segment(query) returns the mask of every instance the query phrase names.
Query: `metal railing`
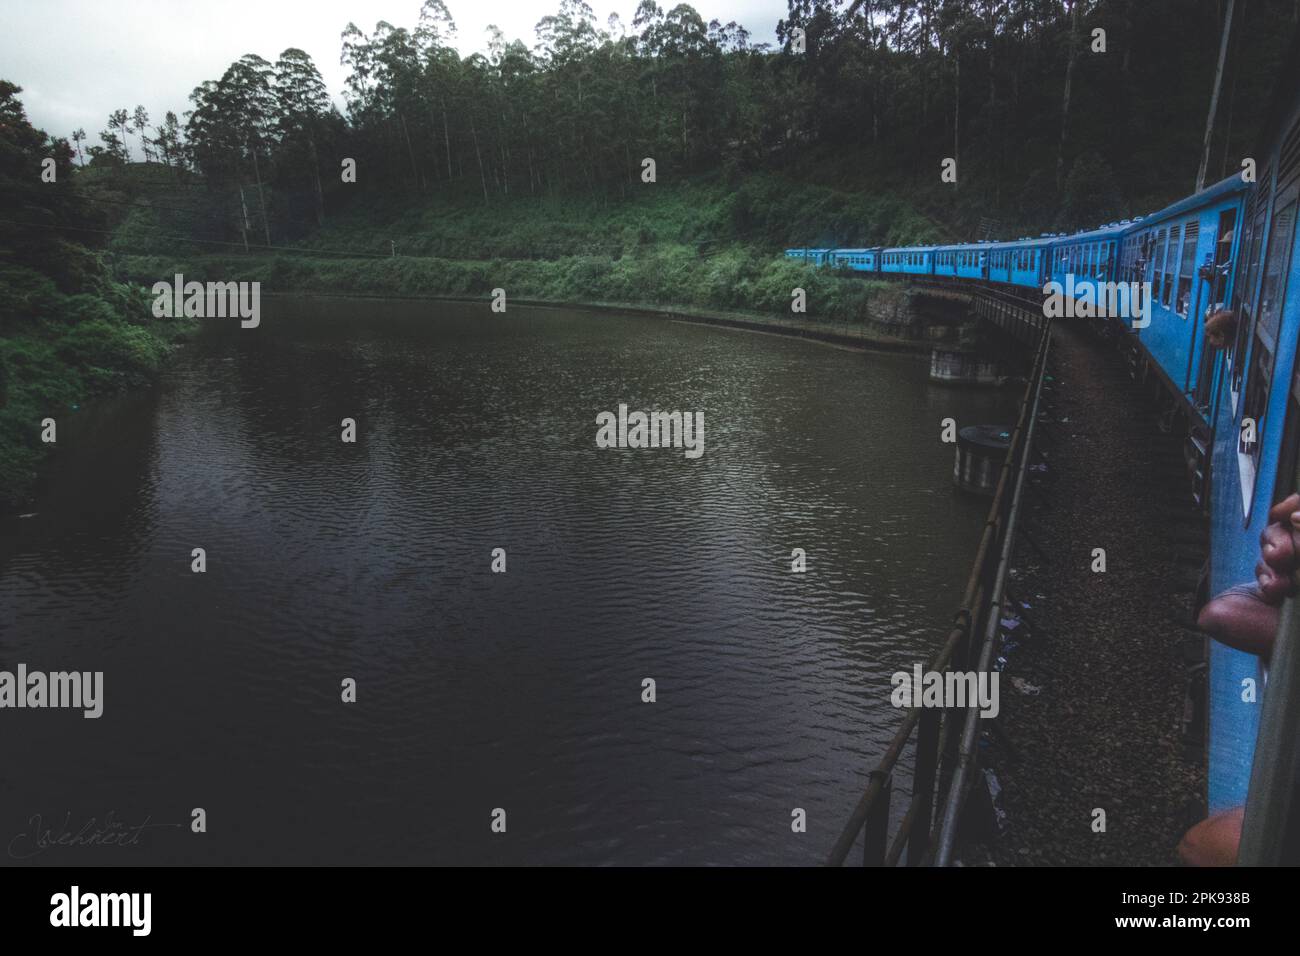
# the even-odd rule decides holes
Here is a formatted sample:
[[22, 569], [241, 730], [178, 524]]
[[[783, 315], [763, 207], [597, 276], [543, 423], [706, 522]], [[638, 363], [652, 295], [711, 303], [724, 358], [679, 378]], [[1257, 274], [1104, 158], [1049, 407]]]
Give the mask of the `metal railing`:
[[990, 322], [1005, 334], [1031, 349], [1035, 349], [1046, 331], [1050, 321], [1043, 313], [1041, 306], [1032, 305], [1008, 292], [992, 288], [983, 288], [973, 295], [972, 306], [976, 315]]
[[[952, 853], [960, 812], [977, 759], [979, 703], [971, 700], [969, 706], [945, 708], [912, 706], [869, 778], [867, 787], [829, 855], [828, 865], [843, 865], [861, 834], [864, 866], [896, 866], [906, 853], [906, 865], [947, 864]], [[1007, 572], [1013, 547], [1050, 341], [1050, 321], [1031, 306], [979, 290], [973, 293], [976, 310], [1034, 349], [1033, 363], [973, 565], [949, 634], [928, 665], [928, 672], [988, 670], [998, 626]], [[916, 734], [911, 794], [902, 820], [891, 840], [890, 827], [894, 777], [914, 730]]]
[[997, 284], [984, 284], [977, 280], [947, 277], [931, 277], [925, 278], [905, 277], [913, 280], [907, 284], [913, 287], [952, 296], [969, 297], [971, 308], [976, 316], [987, 321], [1033, 353], [1050, 321], [1042, 312], [1041, 299], [1035, 300], [1030, 293], [1038, 290], [1024, 290], [1024, 295]]

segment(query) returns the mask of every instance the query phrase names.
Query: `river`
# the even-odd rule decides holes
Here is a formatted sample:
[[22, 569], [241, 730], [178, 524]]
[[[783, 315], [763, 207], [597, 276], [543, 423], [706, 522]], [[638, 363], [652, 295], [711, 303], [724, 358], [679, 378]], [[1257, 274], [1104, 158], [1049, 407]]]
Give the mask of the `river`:
[[[929, 385], [924, 361], [650, 317], [398, 300], [265, 300], [258, 329], [218, 319], [177, 355], [158, 386], [69, 415], [31, 518], [3, 518], [0, 548], [0, 669], [103, 671], [103, 717], [29, 708], [0, 714], [0, 860], [80, 865], [138, 863], [814, 864], [824, 859], [902, 714], [889, 705], [890, 674], [928, 656], [942, 638], [969, 568], [987, 505], [951, 489], [952, 446], [939, 443], [940, 420], [1008, 421], [1015, 395]], [[702, 411], [705, 450], [596, 448], [596, 415], [627, 408]], [[62, 833], [103, 832], [125, 845], [49, 846]], [[806, 551], [807, 572], [791, 573], [794, 548]], [[340, 440], [343, 418], [356, 420], [356, 442]], [[807, 833], [792, 832], [794, 809], [806, 811]], [[206, 571], [192, 572], [193, 548], [205, 549]], [[492, 573], [495, 548], [505, 549], [506, 573]], [[356, 681], [356, 702], [340, 699], [346, 678]], [[505, 833], [492, 832], [495, 809], [505, 810]], [[654, 679], [655, 702], [642, 702], [645, 678]], [[191, 832], [196, 807], [207, 832]]]

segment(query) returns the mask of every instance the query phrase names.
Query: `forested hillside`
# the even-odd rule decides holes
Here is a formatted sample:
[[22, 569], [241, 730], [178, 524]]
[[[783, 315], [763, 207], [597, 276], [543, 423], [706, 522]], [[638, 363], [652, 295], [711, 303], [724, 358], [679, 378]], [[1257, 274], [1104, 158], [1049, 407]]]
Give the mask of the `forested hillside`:
[[[512, 215], [521, 200], [549, 199], [604, 208], [705, 177], [737, 195], [728, 215], [716, 217], [709, 236], [767, 243], [887, 241], [891, 223], [769, 216], [760, 196], [743, 188], [759, 172], [853, 196], [891, 196], [918, 210], [939, 236], [956, 240], [1074, 228], [1160, 206], [1189, 192], [1195, 182], [1221, 35], [1224, 4], [1212, 0], [794, 0], [777, 28], [780, 49], [752, 44], [744, 25], [717, 22], [686, 3], [667, 9], [643, 0], [631, 23], [603, 22], [583, 0], [562, 0], [556, 13], [540, 18], [533, 38], [509, 38], [491, 31], [484, 53], [461, 57], [453, 45], [457, 30], [442, 0], [426, 0], [411, 24], [348, 25], [340, 37], [341, 60], [350, 70], [340, 115], [311, 59], [300, 49], [248, 54], [193, 92], [183, 126], [172, 116], [149, 135], [145, 108], [116, 111], [93, 154], [96, 166], [123, 162], [134, 127], [146, 158], [199, 173], [207, 187], [203, 212], [187, 224], [200, 237], [275, 246], [302, 237], [359, 200], [401, 197], [393, 208], [468, 200]], [[1208, 162], [1210, 182], [1236, 170], [1247, 151], [1283, 49], [1300, 13], [1296, 0], [1255, 0], [1238, 4]], [[940, 182], [942, 159], [957, 160], [957, 183]], [[357, 161], [356, 183], [343, 182], [341, 159]], [[642, 182], [644, 159], [655, 160], [656, 183]]]

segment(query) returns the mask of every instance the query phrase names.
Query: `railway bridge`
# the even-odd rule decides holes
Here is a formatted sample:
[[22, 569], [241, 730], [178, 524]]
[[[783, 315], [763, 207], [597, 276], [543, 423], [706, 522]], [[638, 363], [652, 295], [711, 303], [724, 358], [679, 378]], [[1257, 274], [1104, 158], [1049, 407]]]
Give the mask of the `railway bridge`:
[[1203, 676], [1202, 639], [1192, 629], [1192, 595], [1206, 548], [1206, 528], [1185, 488], [1184, 469], [1176, 438], [1163, 429], [1142, 386], [1108, 340], [1081, 322], [1047, 320], [1040, 304], [985, 286], [957, 290], [946, 282], [948, 293], [967, 296], [972, 314], [1022, 350], [1029, 372], [966, 586], [946, 637], [925, 667], [930, 673], [1000, 675], [1001, 715], [982, 719], [977, 699], [947, 707], [912, 706], [872, 770], [828, 857], [831, 866], [860, 861], [866, 865], [1171, 864], [1179, 837], [1203, 814], [1204, 772], [1199, 753], [1205, 715], [1186, 703], [1204, 696], [1189, 692]]

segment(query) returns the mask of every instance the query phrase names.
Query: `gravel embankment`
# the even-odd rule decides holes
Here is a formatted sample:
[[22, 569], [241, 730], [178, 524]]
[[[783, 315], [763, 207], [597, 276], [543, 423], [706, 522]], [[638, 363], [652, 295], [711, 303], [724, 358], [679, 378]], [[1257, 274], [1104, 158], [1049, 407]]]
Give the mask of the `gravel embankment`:
[[[1152, 404], [1138, 397], [1118, 352], [1063, 319], [1054, 332], [1049, 372], [1053, 378], [1040, 424], [1049, 470], [1043, 496], [1032, 496], [1023, 528], [1037, 547], [1020, 540], [1013, 594], [1031, 605], [1001, 679], [1002, 715], [984, 760], [1001, 786], [1000, 806], [1006, 813], [1000, 836], [964, 854], [967, 864], [1025, 865], [1176, 865], [1175, 847], [1186, 828], [1203, 815], [1204, 769], [1181, 733], [1188, 668], [1186, 646], [1196, 640], [1189, 628], [1187, 538], [1201, 529], [1177, 471], [1178, 441], [1158, 430]], [[1105, 548], [1106, 573], [1092, 572], [1093, 548]], [[1105, 810], [1105, 832], [1093, 832], [1094, 810]]]

